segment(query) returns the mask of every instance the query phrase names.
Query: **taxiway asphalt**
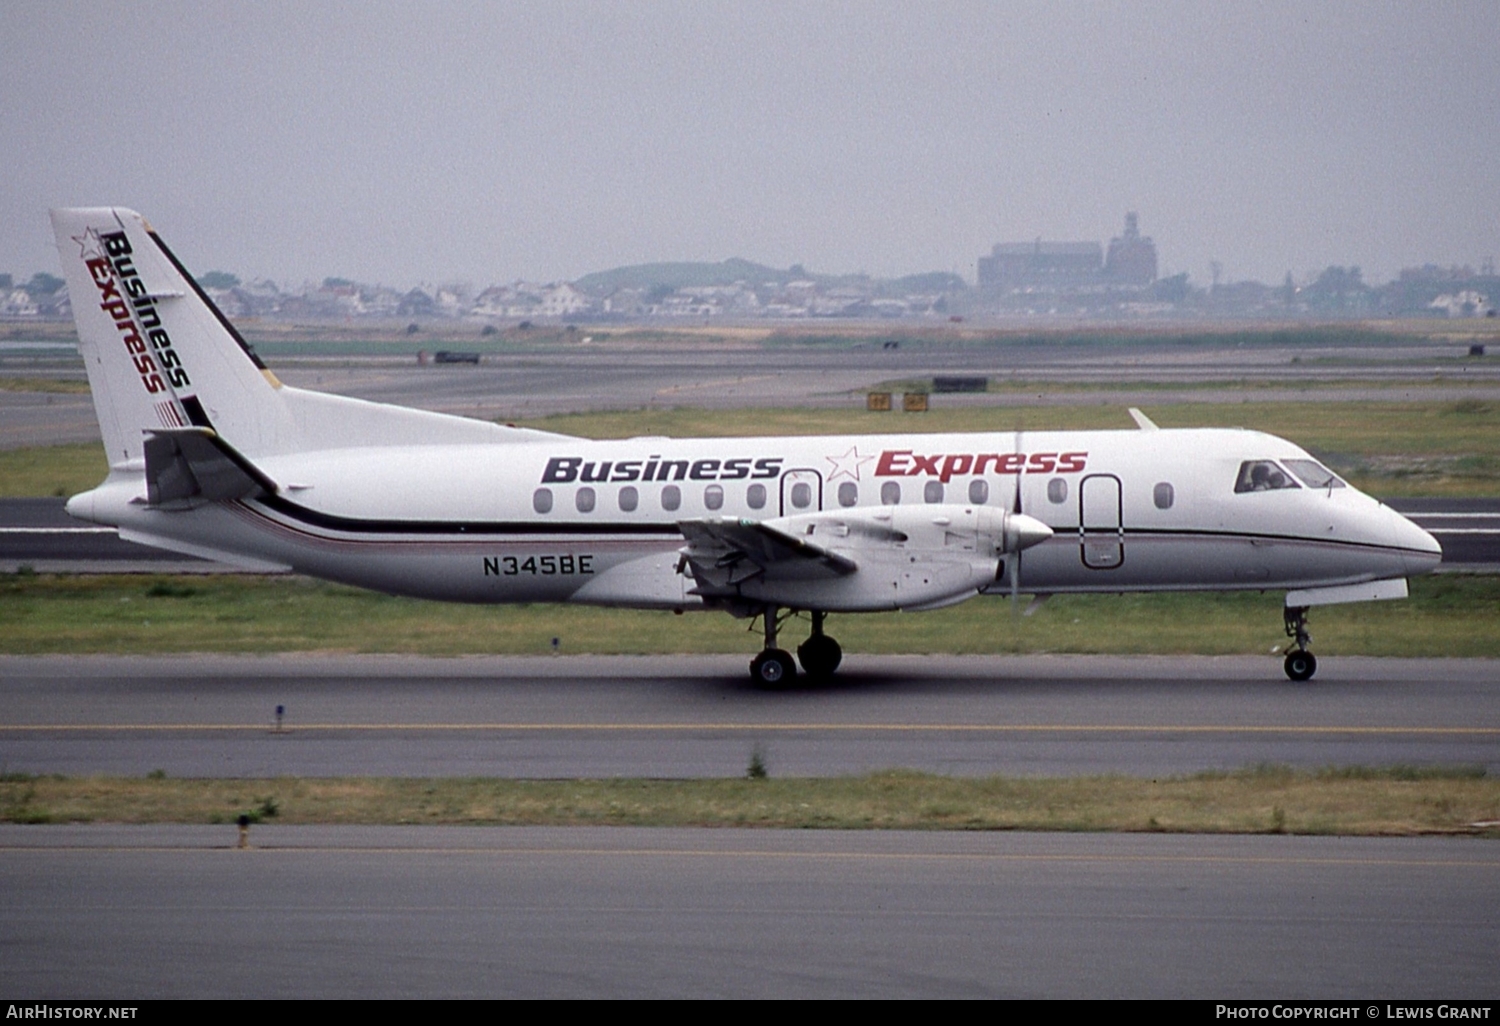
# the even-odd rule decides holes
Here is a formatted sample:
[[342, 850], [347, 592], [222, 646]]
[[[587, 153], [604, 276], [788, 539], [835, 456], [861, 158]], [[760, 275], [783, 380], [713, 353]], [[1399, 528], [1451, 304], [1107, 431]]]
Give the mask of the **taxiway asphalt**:
[[233, 827], [0, 826], [0, 992], [36, 999], [203, 997], [211, 998], [682, 997], [1343, 999], [1360, 1008], [1390, 998], [1493, 1000], [1500, 928], [1500, 847], [1473, 839], [574, 828], [255, 827], [251, 850], [234, 849]]
[[419, 658], [371, 656], [0, 657], [0, 771], [30, 773], [261, 777], [283, 776], [730, 777], [743, 775], [754, 751], [777, 776], [827, 776], [905, 767], [958, 775], [1116, 773], [1150, 777], [1273, 763], [1300, 766], [1476, 765], [1500, 773], [1500, 661], [1327, 657], [1314, 683], [1290, 683], [1273, 657], [953, 656], [850, 656], [834, 683], [774, 693], [755, 689], [748, 677], [745, 656]]

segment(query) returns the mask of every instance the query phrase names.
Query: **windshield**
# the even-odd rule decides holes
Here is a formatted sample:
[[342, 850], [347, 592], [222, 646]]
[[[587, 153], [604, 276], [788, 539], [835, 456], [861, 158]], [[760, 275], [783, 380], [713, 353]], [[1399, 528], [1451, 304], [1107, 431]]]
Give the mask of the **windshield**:
[[1296, 489], [1300, 487], [1292, 477], [1275, 462], [1270, 460], [1250, 460], [1241, 464], [1235, 487], [1235, 493], [1253, 492], [1286, 489]]
[[1283, 461], [1294, 475], [1310, 488], [1338, 488], [1345, 487], [1345, 483], [1333, 473], [1316, 461], [1309, 459], [1287, 459]]

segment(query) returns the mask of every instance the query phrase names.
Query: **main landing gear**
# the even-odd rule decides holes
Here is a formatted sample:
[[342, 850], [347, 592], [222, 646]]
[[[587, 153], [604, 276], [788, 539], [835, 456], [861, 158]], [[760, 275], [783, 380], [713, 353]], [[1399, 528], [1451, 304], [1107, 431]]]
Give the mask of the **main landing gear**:
[[1311, 639], [1306, 627], [1308, 610], [1306, 606], [1284, 608], [1284, 625], [1287, 636], [1295, 639], [1293, 647], [1287, 652], [1284, 662], [1285, 673], [1292, 681], [1303, 682], [1309, 680], [1314, 676], [1317, 666], [1316, 658], [1308, 649]]
[[[765, 643], [763, 649], [750, 663], [750, 675], [757, 685], [769, 688], [788, 687], [795, 679], [798, 667], [789, 653], [777, 647], [777, 635], [783, 619], [775, 606], [767, 606], [763, 614]], [[837, 642], [823, 632], [825, 613], [814, 611], [812, 615], [812, 634], [797, 650], [797, 656], [809, 678], [825, 679], [834, 673], [842, 660], [842, 651]]]
[[798, 658], [807, 674], [816, 679], [825, 679], [833, 674], [841, 663], [842, 652], [838, 643], [823, 632], [824, 613], [815, 610], [812, 614], [812, 634], [797, 650]]

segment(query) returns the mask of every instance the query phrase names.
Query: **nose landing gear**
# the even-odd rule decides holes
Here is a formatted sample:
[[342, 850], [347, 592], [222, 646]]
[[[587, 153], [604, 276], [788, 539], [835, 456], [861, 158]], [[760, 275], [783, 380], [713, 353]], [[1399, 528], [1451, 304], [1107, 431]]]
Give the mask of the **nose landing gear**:
[[1306, 626], [1307, 622], [1308, 606], [1284, 608], [1284, 625], [1287, 636], [1294, 639], [1294, 646], [1287, 652], [1284, 662], [1284, 671], [1291, 680], [1299, 682], [1310, 680], [1316, 672], [1317, 660], [1308, 648], [1312, 640]]

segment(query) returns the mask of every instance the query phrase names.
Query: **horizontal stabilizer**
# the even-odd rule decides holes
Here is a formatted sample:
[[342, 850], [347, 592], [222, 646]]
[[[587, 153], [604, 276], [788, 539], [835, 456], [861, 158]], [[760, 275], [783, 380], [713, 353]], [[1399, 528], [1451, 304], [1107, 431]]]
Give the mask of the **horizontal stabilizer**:
[[278, 486], [225, 442], [211, 428], [192, 428], [149, 430], [145, 442], [145, 461], [149, 503], [154, 506], [238, 499], [264, 492], [275, 495]]

